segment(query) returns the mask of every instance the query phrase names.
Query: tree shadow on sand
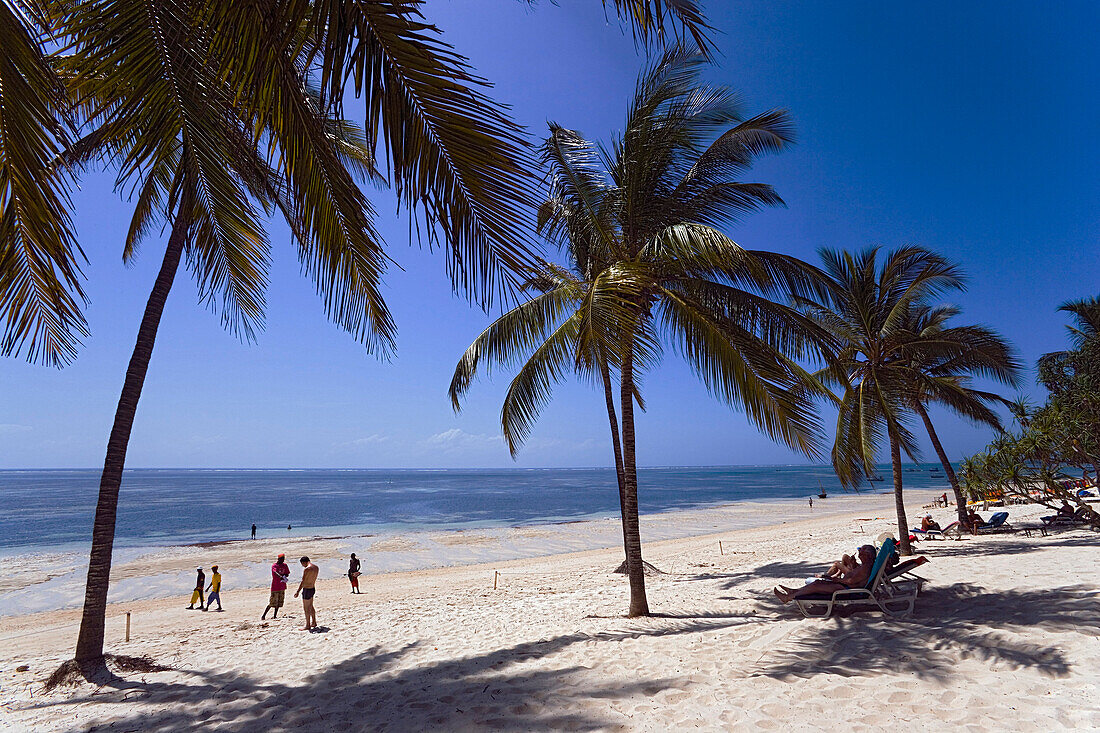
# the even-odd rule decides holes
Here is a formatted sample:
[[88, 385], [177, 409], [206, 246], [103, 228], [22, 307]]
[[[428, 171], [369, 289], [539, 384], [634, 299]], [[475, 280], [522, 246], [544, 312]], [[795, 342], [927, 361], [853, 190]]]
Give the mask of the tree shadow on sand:
[[804, 634], [769, 653], [751, 674], [786, 679], [828, 674], [850, 677], [875, 675], [885, 671], [945, 682], [954, 675], [953, 665], [960, 659], [975, 658], [990, 665], [1012, 669], [1034, 669], [1051, 678], [1067, 677], [1073, 664], [1064, 651], [1054, 646], [1023, 642], [1007, 633], [1018, 629], [1051, 632], [1072, 632], [1094, 637], [1100, 627], [1100, 605], [1092, 588], [1075, 586], [1044, 590], [990, 592], [967, 583], [941, 588], [931, 588], [921, 593], [915, 615], [901, 620], [859, 614], [816, 623], [807, 622]]
[[1087, 549], [1091, 550], [1100, 549], [1100, 533], [1090, 532], [1071, 531], [1067, 532], [1053, 532], [1047, 536], [1035, 535], [1029, 539], [1018, 533], [998, 536], [991, 542], [992, 536], [980, 535], [976, 537], [968, 537], [966, 542], [942, 541], [923, 542], [916, 552], [933, 557], [968, 557], [1010, 555], [1020, 554], [1057, 547]]
[[783, 579], [817, 576], [823, 573], [828, 567], [830, 563], [816, 562], [786, 562], [776, 561], [757, 567], [750, 568], [743, 571], [725, 573], [721, 572], [710, 572], [686, 574], [679, 574], [674, 578], [674, 582], [691, 582], [713, 580], [720, 580], [724, 590], [732, 589], [747, 581], [760, 578]]
[[[309, 731], [352, 730], [506, 729], [587, 731], [608, 728], [619, 722], [584, 708], [583, 700], [594, 697], [615, 699], [654, 695], [676, 684], [675, 680], [635, 678], [630, 684], [594, 684], [585, 667], [524, 669], [525, 662], [549, 657], [576, 643], [616, 642], [637, 637], [701, 632], [760, 620], [750, 614], [743, 618], [685, 619], [655, 627], [592, 634], [576, 633], [520, 644], [475, 656], [424, 662], [400, 669], [401, 660], [418, 650], [417, 643], [389, 651], [378, 647], [363, 651], [300, 682], [263, 682], [242, 674], [175, 669], [176, 681], [114, 678], [111, 683], [90, 693], [39, 704], [43, 707], [111, 703], [142, 703], [155, 712], [114, 717], [93, 723], [94, 730], [168, 732], [209, 727], [252, 733], [286, 729]], [[180, 673], [191, 679], [178, 682]]]

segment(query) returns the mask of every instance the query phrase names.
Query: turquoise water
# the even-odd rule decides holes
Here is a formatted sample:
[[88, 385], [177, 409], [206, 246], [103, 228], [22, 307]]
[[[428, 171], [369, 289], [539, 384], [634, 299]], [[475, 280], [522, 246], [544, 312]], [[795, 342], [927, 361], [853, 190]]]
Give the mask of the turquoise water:
[[[357, 470], [196, 470], [142, 469], [126, 471], [118, 505], [117, 543], [122, 546], [169, 545], [247, 537], [251, 524], [256, 523], [260, 536], [286, 535], [287, 528], [341, 534], [417, 529], [521, 525], [618, 515], [618, 500], [614, 471], [605, 469]], [[0, 549], [55, 547], [89, 541], [99, 478], [98, 470], [0, 470]], [[653, 467], [639, 470], [639, 511], [649, 513], [746, 500], [806, 498], [817, 494], [820, 486], [833, 495], [843, 492], [831, 469], [824, 466]], [[929, 464], [906, 467], [903, 477], [908, 488], [948, 488], [940, 470], [933, 477]], [[866, 491], [891, 490], [889, 467], [879, 469], [887, 481], [868, 484]]]

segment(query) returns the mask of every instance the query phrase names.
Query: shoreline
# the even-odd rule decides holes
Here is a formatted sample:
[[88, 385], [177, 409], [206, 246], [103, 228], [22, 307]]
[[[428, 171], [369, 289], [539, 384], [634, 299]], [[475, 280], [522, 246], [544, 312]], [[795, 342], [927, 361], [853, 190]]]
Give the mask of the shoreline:
[[[242, 591], [265, 587], [269, 581], [268, 567], [280, 551], [292, 558], [305, 554], [326, 565], [326, 577], [334, 576], [334, 563], [345, 563], [351, 551], [360, 555], [363, 576], [513, 561], [611, 548], [622, 541], [619, 517], [605, 517], [508, 526], [488, 525], [450, 529], [424, 529], [364, 534], [304, 534], [291, 537], [209, 541], [196, 543], [116, 548], [109, 604], [170, 598], [190, 593], [195, 568], [219, 564], [226, 590]], [[640, 515], [644, 543], [704, 535], [710, 530], [737, 531], [838, 514], [884, 494], [869, 491], [835, 496], [816, 502], [812, 510], [799, 499], [775, 498], [729, 502], [688, 509], [672, 509]], [[20, 571], [0, 579], [0, 619], [77, 608], [82, 604], [87, 560], [77, 549], [11, 554], [6, 558], [16, 563]], [[783, 507], [783, 518], [776, 522], [776, 507]], [[914, 490], [932, 495], [932, 490]]]

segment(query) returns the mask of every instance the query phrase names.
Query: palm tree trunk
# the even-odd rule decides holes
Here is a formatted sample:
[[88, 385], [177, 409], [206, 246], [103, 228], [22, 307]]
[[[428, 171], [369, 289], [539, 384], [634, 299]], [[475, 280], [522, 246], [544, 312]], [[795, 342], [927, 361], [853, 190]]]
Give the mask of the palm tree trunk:
[[637, 493], [637, 482], [633, 404], [634, 397], [633, 368], [633, 341], [628, 340], [622, 362], [620, 403], [622, 414], [622, 429], [624, 484], [622, 516], [627, 567], [630, 586], [630, 596], [629, 617], [648, 616], [649, 610], [646, 594], [639, 525]]
[[914, 408], [923, 421], [932, 444], [940, 460], [953, 492], [956, 499], [958, 520], [961, 525], [966, 525], [967, 515], [965, 508], [966, 504], [956, 475], [948, 459], [928, 414], [923, 405], [918, 401], [914, 401]]
[[[128, 444], [135, 415], [165, 303], [178, 268], [189, 223], [181, 212], [176, 216], [161, 267], [148, 300], [125, 378], [108, 443], [93, 527], [92, 542], [83, 612], [75, 654], [76, 661], [83, 664], [101, 662], [103, 654], [105, 614], [111, 568], [118, 499]], [[189, 207], [181, 205], [181, 211], [187, 211]]]
[[[606, 359], [599, 364], [604, 388], [606, 404], [612, 438], [619, 497], [621, 516], [625, 518], [626, 514], [625, 487], [622, 449], [617, 415], [614, 400], [613, 388]], [[628, 542], [625, 520], [623, 526], [624, 554], [627, 550]]]
[[904, 556], [912, 554], [909, 538], [909, 533], [903, 500], [903, 493], [900, 448], [900, 442], [893, 429], [888, 427], [891, 455], [896, 510], [898, 522], [900, 554]]

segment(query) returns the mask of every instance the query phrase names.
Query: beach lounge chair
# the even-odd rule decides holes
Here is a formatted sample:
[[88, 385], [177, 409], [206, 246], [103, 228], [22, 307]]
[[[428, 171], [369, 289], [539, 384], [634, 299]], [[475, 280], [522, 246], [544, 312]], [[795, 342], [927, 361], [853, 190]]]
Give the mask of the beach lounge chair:
[[1008, 512], [997, 512], [992, 515], [989, 522], [978, 526], [975, 531], [979, 534], [985, 533], [1012, 532], [1017, 531], [1011, 524], [1007, 523], [1008, 516]]
[[1054, 515], [1039, 517], [1046, 527], [1058, 526], [1070, 526], [1082, 523], [1086, 523], [1088, 519], [1072, 515], [1057, 514], [1059, 515]]
[[915, 574], [913, 570], [930, 561], [926, 556], [918, 556], [901, 562], [885, 571], [883, 580], [894, 592], [902, 592], [906, 591], [905, 585], [912, 585], [918, 594], [928, 580]]
[[920, 585], [893, 586], [884, 580], [887, 559], [895, 553], [896, 541], [891, 538], [884, 541], [872, 566], [870, 577], [865, 586], [859, 588], [843, 589], [832, 592], [803, 596], [794, 600], [800, 611], [806, 618], [830, 618], [835, 608], [850, 606], [876, 607], [884, 613], [891, 616], [904, 616], [912, 612]]
[[956, 521], [943, 528], [924, 531], [919, 529], [911, 529], [910, 532], [919, 539], [936, 540], [948, 538], [957, 539], [961, 539], [962, 535], [962, 525]]

